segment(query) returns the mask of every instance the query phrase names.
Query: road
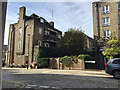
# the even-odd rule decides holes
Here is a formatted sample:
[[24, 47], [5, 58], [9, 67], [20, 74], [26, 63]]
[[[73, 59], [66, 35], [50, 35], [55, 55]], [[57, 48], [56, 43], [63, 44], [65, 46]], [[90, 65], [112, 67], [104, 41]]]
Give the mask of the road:
[[87, 71], [81, 70], [64, 70], [46, 69], [28, 69], [28, 70], [24, 68], [3, 68], [2, 71], [2, 87], [5, 88], [57, 88], [55, 89], [64, 88], [120, 88], [120, 81], [107, 74], [103, 71], [99, 70], [85, 70]]

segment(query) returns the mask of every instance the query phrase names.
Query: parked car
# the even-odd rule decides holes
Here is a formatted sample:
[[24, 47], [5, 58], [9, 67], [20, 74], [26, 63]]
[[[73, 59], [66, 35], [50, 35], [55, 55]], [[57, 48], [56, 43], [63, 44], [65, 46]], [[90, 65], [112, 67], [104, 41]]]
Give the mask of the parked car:
[[120, 58], [113, 58], [115, 59], [111, 59], [106, 63], [105, 67], [107, 67], [105, 69], [106, 73], [111, 74], [109, 75], [113, 75], [114, 78], [119, 79], [120, 79]]

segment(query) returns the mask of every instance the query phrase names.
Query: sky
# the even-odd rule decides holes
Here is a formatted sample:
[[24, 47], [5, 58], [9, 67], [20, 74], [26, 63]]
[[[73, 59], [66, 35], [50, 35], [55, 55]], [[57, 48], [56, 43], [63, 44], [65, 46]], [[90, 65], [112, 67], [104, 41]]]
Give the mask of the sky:
[[89, 36], [93, 38], [93, 24], [92, 7], [92, 2], [8, 2], [7, 5], [6, 22], [5, 27], [4, 44], [6, 45], [8, 44], [9, 28], [10, 24], [16, 23], [18, 21], [18, 17], [19, 9], [20, 7], [25, 6], [26, 8], [26, 15], [29, 16], [33, 13], [37, 14], [39, 16], [45, 18], [49, 23], [52, 19], [52, 10], [53, 12], [53, 19], [55, 26], [56, 29], [61, 30], [63, 34], [69, 29], [67, 28], [72, 28], [77, 27], [75, 28], [80, 28]]

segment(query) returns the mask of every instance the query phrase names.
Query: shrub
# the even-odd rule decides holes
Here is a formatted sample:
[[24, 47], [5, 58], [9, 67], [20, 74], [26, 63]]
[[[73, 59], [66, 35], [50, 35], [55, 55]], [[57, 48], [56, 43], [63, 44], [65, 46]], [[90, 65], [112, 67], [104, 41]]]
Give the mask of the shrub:
[[49, 66], [49, 60], [51, 59], [47, 58], [38, 58], [37, 62], [36, 62], [39, 68], [48, 68]]
[[85, 54], [87, 55], [81, 54], [78, 56], [78, 59], [85, 60], [93, 60], [93, 57], [89, 56], [91, 55]]
[[64, 64], [64, 65], [69, 67], [72, 61], [72, 58], [67, 56], [63, 56], [65, 57], [60, 58], [60, 62]]
[[93, 57], [89, 56], [91, 55], [86, 54], [85, 56], [85, 60], [93, 60]]
[[77, 56], [71, 56], [73, 62], [77, 64], [78, 63], [78, 59]]
[[78, 59], [84, 60], [85, 59], [85, 55], [84, 54], [80, 54], [78, 57]]

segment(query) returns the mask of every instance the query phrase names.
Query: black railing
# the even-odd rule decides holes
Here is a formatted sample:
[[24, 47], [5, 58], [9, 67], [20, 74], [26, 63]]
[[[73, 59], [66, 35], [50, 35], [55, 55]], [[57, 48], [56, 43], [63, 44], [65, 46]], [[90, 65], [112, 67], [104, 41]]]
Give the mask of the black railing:
[[56, 37], [51, 35], [44, 35], [43, 40], [44, 41], [48, 41], [57, 43], [58, 40], [60, 40]]

